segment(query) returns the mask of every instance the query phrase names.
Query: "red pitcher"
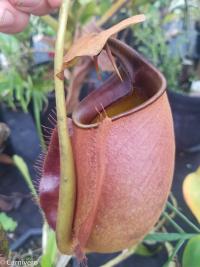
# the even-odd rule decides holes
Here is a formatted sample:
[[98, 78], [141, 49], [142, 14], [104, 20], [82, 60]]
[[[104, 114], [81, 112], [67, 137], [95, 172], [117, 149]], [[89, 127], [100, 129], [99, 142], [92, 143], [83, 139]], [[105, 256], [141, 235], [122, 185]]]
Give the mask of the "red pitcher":
[[[133, 49], [120, 41], [111, 38], [107, 41], [111, 51], [119, 63], [119, 70], [122, 80], [115, 74], [78, 104], [72, 115], [72, 120], [68, 119], [74, 155], [76, 175], [76, 206], [74, 212], [72, 235], [73, 239], [72, 248], [76, 253], [78, 250], [105, 253], [119, 251], [139, 242], [153, 227], [159, 218], [164, 207], [171, 187], [174, 165], [174, 137], [172, 117], [166, 93], [166, 81], [162, 74]], [[56, 127], [52, 135], [48, 151], [43, 166], [43, 173], [40, 185], [40, 196], [41, 206], [51, 227], [55, 230], [59, 189], [59, 181], [60, 171], [58, 138]]]

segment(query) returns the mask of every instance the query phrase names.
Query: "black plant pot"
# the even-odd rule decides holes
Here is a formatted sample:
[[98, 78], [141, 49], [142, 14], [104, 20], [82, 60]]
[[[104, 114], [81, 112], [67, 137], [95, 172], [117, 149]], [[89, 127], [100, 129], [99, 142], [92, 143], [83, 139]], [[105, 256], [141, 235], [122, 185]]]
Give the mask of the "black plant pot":
[[176, 147], [177, 151], [186, 151], [191, 152], [200, 151], [200, 97], [192, 96], [186, 95], [188, 94], [177, 93], [169, 90], [168, 93], [169, 101], [171, 106], [174, 123], [176, 143]]

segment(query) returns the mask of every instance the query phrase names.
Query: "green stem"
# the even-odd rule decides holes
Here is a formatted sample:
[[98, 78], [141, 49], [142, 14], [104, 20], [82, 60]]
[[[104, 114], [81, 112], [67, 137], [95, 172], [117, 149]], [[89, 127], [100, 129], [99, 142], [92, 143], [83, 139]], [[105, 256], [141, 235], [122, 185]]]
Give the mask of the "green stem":
[[71, 254], [72, 244], [72, 228], [74, 212], [75, 198], [75, 175], [73, 157], [72, 147], [67, 125], [67, 113], [65, 100], [64, 87], [64, 81], [58, 78], [57, 74], [61, 72], [63, 67], [64, 47], [65, 34], [66, 30], [68, 14], [70, 0], [63, 0], [60, 10], [59, 17], [59, 23], [55, 51], [55, 64], [54, 68], [55, 90], [56, 99], [57, 121], [60, 155], [60, 185], [56, 229], [57, 244], [60, 251], [64, 254]]
[[175, 211], [178, 216], [194, 230], [199, 233], [200, 233], [200, 229], [194, 224], [184, 215], [176, 208], [169, 202], [167, 202], [166, 206], [172, 210]]
[[184, 233], [180, 232], [176, 233], [159, 232], [157, 233], [151, 233], [147, 235], [144, 239], [144, 241], [148, 241], [163, 242], [170, 242], [180, 240], [187, 240], [192, 238], [197, 235], [193, 233]]
[[180, 240], [176, 245], [173, 251], [168, 260], [164, 265], [163, 267], [168, 267], [171, 265], [169, 265], [177, 254], [180, 249], [184, 243], [185, 241], [184, 240]]
[[169, 220], [170, 222], [178, 232], [183, 233], [184, 233], [184, 231], [171, 217], [165, 212], [163, 212], [163, 216], [167, 218], [168, 222]]
[[[117, 0], [117, 2], [113, 4], [107, 12], [96, 22], [99, 27], [100, 27], [104, 24], [114, 15], [124, 6], [130, 1], [128, 0]], [[55, 31], [59, 30], [58, 29], [58, 21], [51, 16], [50, 15], [46, 15], [41, 17], [41, 20], [47, 24], [49, 26]]]
[[102, 267], [111, 267], [115, 266], [129, 257], [136, 251], [137, 245], [136, 245], [132, 246], [132, 247], [128, 249], [123, 251], [123, 252], [113, 259], [103, 265], [99, 266]]
[[51, 16], [49, 15], [44, 15], [46, 16], [42, 16], [41, 19], [48, 25], [56, 32], [57, 32], [58, 28], [58, 21]]

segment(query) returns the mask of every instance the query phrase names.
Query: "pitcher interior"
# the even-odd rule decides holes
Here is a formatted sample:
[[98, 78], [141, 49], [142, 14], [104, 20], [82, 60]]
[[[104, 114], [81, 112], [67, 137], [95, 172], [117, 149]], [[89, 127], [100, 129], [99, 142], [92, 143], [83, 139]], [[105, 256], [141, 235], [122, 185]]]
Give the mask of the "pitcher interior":
[[91, 93], [84, 99], [80, 102], [78, 106], [72, 115], [73, 120], [76, 125], [83, 128], [89, 128], [97, 126], [99, 120], [100, 114], [104, 113], [105, 114], [114, 120], [143, 108], [157, 100], [164, 92], [166, 88], [166, 83], [165, 79], [161, 73], [134, 50], [130, 50], [135, 52], [131, 54], [131, 59], [133, 63], [133, 69], [134, 81], [130, 83], [126, 78], [121, 82], [118, 77], [114, 76], [109, 79], [101, 88], [95, 90]]

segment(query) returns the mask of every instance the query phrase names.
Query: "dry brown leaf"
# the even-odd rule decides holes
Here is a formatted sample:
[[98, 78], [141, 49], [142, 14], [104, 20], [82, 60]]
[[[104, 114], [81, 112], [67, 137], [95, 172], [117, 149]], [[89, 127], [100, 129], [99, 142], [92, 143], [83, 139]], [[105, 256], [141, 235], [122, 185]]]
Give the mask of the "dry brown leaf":
[[6, 124], [1, 122], [0, 123], [0, 149], [1, 149], [3, 145], [8, 138], [10, 134], [10, 130]]
[[111, 36], [124, 29], [131, 25], [141, 22], [145, 20], [145, 15], [141, 14], [142, 15], [137, 15], [126, 19], [108, 29], [101, 32], [100, 33], [92, 32], [86, 35], [85, 35], [76, 41], [71, 47], [67, 53], [64, 58], [64, 67], [68, 67], [77, 57], [86, 56], [97, 56], [101, 51], [105, 45], [107, 41]]
[[5, 164], [13, 164], [13, 161], [11, 157], [5, 154], [0, 154], [0, 163]]
[[[97, 70], [101, 69], [101, 71], [115, 71], [121, 80], [120, 74], [116, 66], [115, 59], [109, 50], [108, 46], [105, 52], [103, 49], [109, 37], [114, 36], [121, 30], [132, 24], [137, 23], [145, 19], [145, 15], [138, 15], [122, 21], [116, 25], [104, 31], [103, 31], [97, 26], [95, 21], [90, 21], [81, 31], [78, 26], [75, 35], [74, 43], [66, 55], [64, 59], [64, 67], [68, 67], [74, 64], [77, 60], [79, 56], [93, 56], [83, 58], [74, 68], [71, 74], [70, 83], [68, 87], [67, 103], [68, 109], [68, 113], [71, 113], [77, 105], [79, 101], [80, 92], [83, 82], [85, 78], [88, 74], [92, 66], [92, 60], [97, 63], [95, 65]], [[64, 78], [62, 71], [58, 77], [62, 79]]]
[[114, 69], [112, 63], [111, 63], [105, 50], [102, 50], [102, 51], [98, 57], [98, 64], [101, 71], [115, 72], [114, 71]]
[[[70, 81], [67, 91], [68, 91], [67, 97], [67, 101], [68, 113], [70, 114], [79, 102], [79, 98], [80, 92], [83, 82], [88, 74], [90, 70], [93, 65], [92, 58], [86, 57], [80, 61], [76, 64], [71, 72], [69, 72], [69, 69], [65, 69], [64, 73], [64, 77], [68, 80]], [[86, 35], [91, 32], [97, 33], [101, 33], [102, 29], [96, 25], [96, 21], [93, 19], [87, 23], [82, 29], [78, 25], [75, 32], [74, 42], [75, 42], [83, 36]], [[114, 69], [110, 61], [106, 52], [106, 51], [102, 50], [98, 57], [98, 65], [102, 72], [103, 71], [114, 71]], [[63, 79], [62, 75], [58, 76]], [[66, 76], [66, 71], [68, 71], [68, 72]]]
[[[102, 50], [98, 56], [98, 66], [101, 71], [107, 71], [114, 72], [114, 69], [112, 64], [109, 59], [107, 54], [106, 51]], [[83, 30], [79, 31], [79, 35], [80, 36], [76, 35], [76, 40], [87, 34], [92, 32], [99, 33], [103, 31], [103, 29], [98, 26], [96, 21], [94, 18], [86, 24], [82, 29]], [[115, 38], [116, 36], [116, 34], [111, 37]], [[87, 58], [86, 60], [88, 60]], [[92, 58], [91, 59], [92, 61]]]

